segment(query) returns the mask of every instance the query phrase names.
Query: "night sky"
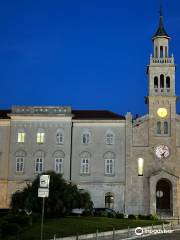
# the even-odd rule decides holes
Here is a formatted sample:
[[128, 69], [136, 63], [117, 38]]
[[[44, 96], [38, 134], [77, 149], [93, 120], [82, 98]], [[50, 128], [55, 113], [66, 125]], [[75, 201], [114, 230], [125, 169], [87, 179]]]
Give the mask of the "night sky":
[[[177, 66], [176, 77], [176, 95], [180, 94], [180, 1], [174, 0], [104, 0], [42, 0], [6, 0], [0, 2], [0, 80], [1, 84], [0, 105], [1, 109], [11, 108], [12, 105], [70, 105], [74, 109], [107, 109], [123, 115], [129, 110], [134, 114], [144, 114], [148, 110], [144, 102], [144, 98], [147, 94], [148, 83], [146, 73], [146, 66], [149, 62], [149, 58], [153, 48], [151, 39], [157, 28], [159, 20], [159, 12], [160, 4], [162, 2], [165, 28], [168, 34], [172, 37], [170, 49], [174, 54]], [[180, 112], [180, 102], [177, 106], [177, 112]]]

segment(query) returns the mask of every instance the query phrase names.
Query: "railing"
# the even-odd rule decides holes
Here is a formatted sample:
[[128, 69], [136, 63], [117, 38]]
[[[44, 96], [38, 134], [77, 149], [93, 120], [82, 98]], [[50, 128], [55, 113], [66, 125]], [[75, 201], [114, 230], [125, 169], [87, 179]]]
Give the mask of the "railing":
[[158, 64], [174, 64], [174, 57], [168, 58], [155, 58], [151, 57], [150, 59], [150, 63], [153, 64], [153, 63]]
[[154, 88], [154, 92], [157, 93], [170, 93], [170, 88]]

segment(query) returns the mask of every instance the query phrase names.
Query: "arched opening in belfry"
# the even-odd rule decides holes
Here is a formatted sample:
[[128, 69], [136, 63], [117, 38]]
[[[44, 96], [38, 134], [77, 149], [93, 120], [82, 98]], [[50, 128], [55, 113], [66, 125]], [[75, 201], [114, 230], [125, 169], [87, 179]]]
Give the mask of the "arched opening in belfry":
[[163, 58], [163, 46], [160, 46], [160, 58]]
[[156, 75], [154, 78], [154, 88], [158, 88], [158, 77]]
[[164, 88], [164, 75], [162, 73], [160, 76], [160, 88]]
[[166, 78], [166, 88], [170, 88], [170, 77], [168, 75]]

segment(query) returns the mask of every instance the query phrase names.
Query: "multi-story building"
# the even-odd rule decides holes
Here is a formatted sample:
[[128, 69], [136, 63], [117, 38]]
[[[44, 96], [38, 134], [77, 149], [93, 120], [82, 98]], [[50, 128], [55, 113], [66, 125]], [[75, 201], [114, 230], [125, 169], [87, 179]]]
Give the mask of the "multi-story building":
[[149, 89], [146, 101], [148, 108], [148, 113], [144, 116], [133, 119], [131, 113], [127, 113], [125, 117], [108, 111], [82, 111], [73, 110], [69, 107], [51, 106], [47, 107], [41, 106], [26, 107], [20, 106], [14, 107], [10, 110], [0, 110], [0, 207], [5, 208], [9, 206], [11, 194], [16, 191], [21, 189], [34, 179], [36, 175], [48, 170], [53, 170], [58, 173], [62, 173], [65, 179], [74, 183], [81, 189], [86, 189], [91, 195], [95, 207], [102, 207], [107, 206], [124, 213], [144, 214], [153, 213], [164, 213], [175, 216], [180, 214], [180, 185], [179, 181], [180, 173], [180, 116], [176, 114], [175, 69], [174, 57], [169, 55], [169, 36], [166, 32], [163, 23], [163, 17], [161, 13], [158, 29], [152, 39], [154, 47], [154, 53], [150, 57], [150, 62], [146, 69], [149, 83]]

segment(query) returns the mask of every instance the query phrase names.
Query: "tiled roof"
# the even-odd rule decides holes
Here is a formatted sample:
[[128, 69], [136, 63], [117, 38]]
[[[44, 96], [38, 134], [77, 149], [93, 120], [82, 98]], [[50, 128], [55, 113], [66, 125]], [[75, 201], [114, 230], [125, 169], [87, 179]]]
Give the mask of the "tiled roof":
[[[84, 119], [90, 120], [88, 119], [101, 120], [124, 120], [125, 118], [124, 116], [114, 113], [110, 111], [104, 110], [73, 110], [72, 109], [73, 119]], [[8, 119], [11, 118], [7, 115], [11, 113], [11, 110], [0, 110], [0, 119]]]
[[8, 114], [12, 111], [10, 110], [0, 110], [0, 119], [7, 119], [11, 118], [6, 115]]
[[120, 115], [117, 114], [110, 111], [104, 110], [72, 110], [72, 114], [74, 114], [73, 120], [74, 119], [95, 119], [104, 120], [102, 119], [108, 120], [109, 118], [109, 120], [113, 119], [120, 120], [124, 120], [125, 118], [124, 116]]

